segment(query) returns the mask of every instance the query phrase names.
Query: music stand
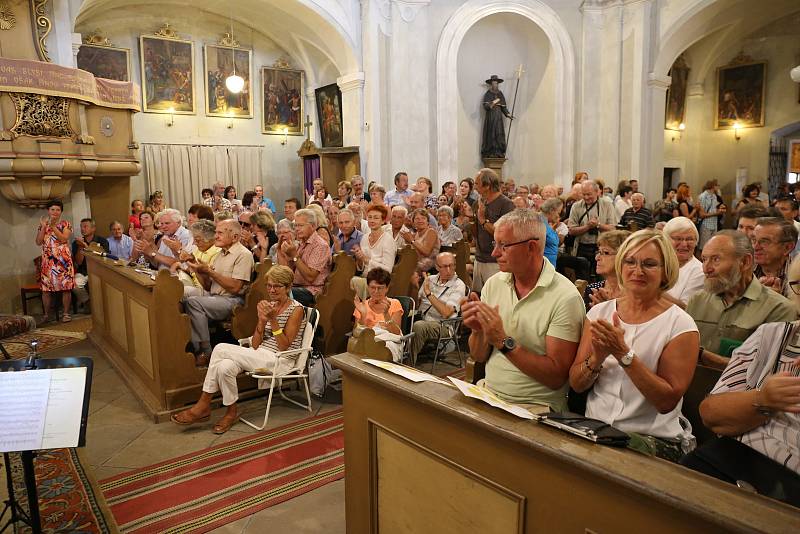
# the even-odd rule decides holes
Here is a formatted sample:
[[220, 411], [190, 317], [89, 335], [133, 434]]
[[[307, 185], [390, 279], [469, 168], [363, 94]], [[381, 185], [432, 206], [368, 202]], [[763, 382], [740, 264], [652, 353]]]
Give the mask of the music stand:
[[[9, 451], [4, 453], [9, 498], [5, 502], [5, 506], [0, 516], [0, 521], [5, 515], [10, 509], [11, 517], [0, 530], [0, 534], [20, 520], [30, 526], [34, 534], [40, 534], [42, 530], [33, 460], [36, 454], [33, 450], [20, 451], [24, 478], [29, 507], [29, 515], [25, 512], [15, 497], [11, 473]], [[93, 367], [93, 360], [88, 357], [70, 357], [39, 359], [35, 351], [29, 358], [9, 361], [0, 361], [0, 372], [19, 371], [25, 371], [29, 369], [52, 369], [81, 367], [86, 368], [84, 391], [79, 433], [78, 447], [85, 446]]]

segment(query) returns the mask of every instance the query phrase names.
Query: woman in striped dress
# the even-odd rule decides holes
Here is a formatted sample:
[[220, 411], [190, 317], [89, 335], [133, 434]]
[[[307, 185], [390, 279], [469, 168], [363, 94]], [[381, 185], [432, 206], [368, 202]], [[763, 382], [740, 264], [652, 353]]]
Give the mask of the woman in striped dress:
[[251, 348], [228, 344], [218, 344], [212, 352], [200, 399], [195, 405], [172, 416], [172, 421], [182, 426], [210, 420], [211, 402], [216, 393], [221, 392], [223, 403], [227, 408], [225, 415], [214, 425], [213, 432], [220, 435], [226, 432], [240, 419], [237, 406], [238, 394], [236, 378], [240, 373], [257, 369], [267, 369], [276, 374], [292, 368], [298, 356], [281, 358], [275, 353], [301, 348], [305, 325], [303, 305], [289, 297], [294, 276], [293, 272], [286, 266], [273, 266], [267, 273], [268, 300], [261, 301], [258, 305], [258, 323], [251, 339]]

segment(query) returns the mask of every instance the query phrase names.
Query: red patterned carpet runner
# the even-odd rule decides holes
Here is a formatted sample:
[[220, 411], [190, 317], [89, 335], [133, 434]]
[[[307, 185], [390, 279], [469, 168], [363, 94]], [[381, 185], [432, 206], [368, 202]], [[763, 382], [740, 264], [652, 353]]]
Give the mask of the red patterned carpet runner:
[[266, 431], [103, 480], [99, 483], [122, 533], [203, 533], [315, 489], [344, 476], [344, 443], [342, 410], [335, 411]]

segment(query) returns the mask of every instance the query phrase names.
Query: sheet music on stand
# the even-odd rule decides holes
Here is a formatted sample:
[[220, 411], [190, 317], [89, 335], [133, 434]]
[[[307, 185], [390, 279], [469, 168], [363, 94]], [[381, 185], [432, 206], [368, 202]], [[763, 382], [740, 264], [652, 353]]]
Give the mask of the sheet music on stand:
[[6, 452], [73, 447], [79, 446], [82, 427], [81, 421], [83, 413], [87, 371], [86, 367], [37, 369], [15, 372], [0, 372], [0, 406], [4, 406], [0, 413], [0, 427], [3, 431], [0, 435], [0, 452]]

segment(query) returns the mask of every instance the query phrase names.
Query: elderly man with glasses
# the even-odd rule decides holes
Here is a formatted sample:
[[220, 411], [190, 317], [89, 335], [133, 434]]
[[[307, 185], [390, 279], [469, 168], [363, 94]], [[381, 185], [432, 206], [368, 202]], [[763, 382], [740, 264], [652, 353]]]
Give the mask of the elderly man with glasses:
[[492, 255], [501, 271], [487, 280], [479, 297], [473, 293], [462, 305], [463, 323], [472, 330], [469, 340], [470, 353], [475, 362], [486, 362], [485, 379], [481, 384], [505, 401], [520, 404], [543, 403], [558, 411], [566, 410], [569, 370], [575, 358], [586, 313], [583, 301], [575, 286], [564, 276], [556, 272], [552, 264], [544, 259], [545, 225], [537, 213], [527, 209], [517, 209], [499, 218], [493, 226], [495, 244]]
[[448, 328], [441, 325], [442, 320], [457, 316], [460, 309], [461, 301], [465, 296], [467, 291], [466, 284], [455, 274], [455, 255], [449, 252], [441, 252], [436, 258], [437, 275], [430, 276], [426, 275], [418, 294], [418, 308], [422, 319], [415, 321], [413, 328], [414, 335], [410, 342], [410, 349], [412, 361], [416, 361], [417, 356], [427, 341], [438, 339], [441, 328]]
[[158, 228], [162, 236], [156, 248], [155, 244], [142, 242], [140, 246], [141, 250], [146, 256], [151, 265], [158, 268], [169, 268], [172, 264], [177, 262], [181, 252], [191, 253], [194, 249], [193, 237], [190, 231], [182, 225], [183, 219], [179, 210], [167, 208], [158, 214]]
[[790, 255], [794, 248], [797, 241], [798, 233], [793, 224], [780, 217], [763, 217], [758, 220], [751, 239], [753, 245], [755, 262], [754, 276], [764, 285], [785, 296], [791, 296], [786, 273], [789, 265]]
[[330, 271], [331, 253], [328, 243], [317, 233], [318, 223], [317, 215], [312, 209], [302, 209], [295, 212], [294, 231], [299, 244], [292, 241], [285, 241], [281, 243], [278, 257], [279, 264], [287, 266], [294, 272], [294, 282], [292, 292], [293, 298], [305, 306], [313, 307], [316, 296], [322, 289]]
[[761, 284], [753, 274], [753, 248], [749, 239], [740, 231], [724, 230], [715, 234], [706, 244], [702, 252], [702, 264], [705, 277], [703, 289], [689, 300], [686, 310], [695, 321], [700, 333], [701, 347], [697, 362], [710, 366], [724, 368], [728, 361], [727, 356], [720, 355], [723, 343], [744, 342], [761, 324], [773, 322], [792, 321], [797, 318], [797, 311], [791, 302]]

